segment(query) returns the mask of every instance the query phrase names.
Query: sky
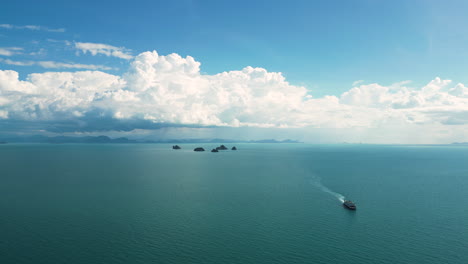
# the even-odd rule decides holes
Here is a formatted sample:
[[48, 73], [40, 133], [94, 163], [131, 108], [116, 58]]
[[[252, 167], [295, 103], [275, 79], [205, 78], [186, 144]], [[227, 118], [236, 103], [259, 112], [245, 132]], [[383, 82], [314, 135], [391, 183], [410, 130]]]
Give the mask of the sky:
[[2, 2], [0, 10], [0, 134], [90, 135], [100, 134], [158, 139], [178, 138], [275, 139], [290, 138], [312, 143], [338, 143], [343, 142], [425, 144], [468, 141], [468, 35], [467, 2], [422, 0], [390, 1], [368, 0], [291, 1], [198, 1], [194, 0], [150, 1], [19, 1]]

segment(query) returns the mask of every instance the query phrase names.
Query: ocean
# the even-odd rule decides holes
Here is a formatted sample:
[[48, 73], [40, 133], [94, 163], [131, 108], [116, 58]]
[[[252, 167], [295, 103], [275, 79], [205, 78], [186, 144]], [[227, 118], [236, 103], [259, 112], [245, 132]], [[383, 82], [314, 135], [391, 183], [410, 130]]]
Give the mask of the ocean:
[[[68, 263], [244, 263], [347, 263], [389, 263], [468, 264], [468, 147], [456, 146], [327, 145], [289, 144], [225, 144], [238, 147], [237, 151], [206, 152], [200, 153], [192, 150], [199, 145], [181, 144], [182, 150], [172, 150], [169, 144], [0, 144], [0, 263]], [[356, 202], [357, 211], [346, 210], [341, 203], [342, 198]], [[198, 144], [209, 151], [216, 144]]]

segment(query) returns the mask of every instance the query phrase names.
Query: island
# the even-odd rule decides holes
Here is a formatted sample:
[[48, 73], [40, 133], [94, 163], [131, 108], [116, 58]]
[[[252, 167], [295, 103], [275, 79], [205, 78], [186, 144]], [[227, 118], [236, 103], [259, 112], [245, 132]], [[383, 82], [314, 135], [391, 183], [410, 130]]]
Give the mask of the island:
[[218, 150], [227, 150], [228, 148], [226, 146], [222, 145], [216, 148]]
[[212, 149], [211, 152], [219, 152], [218, 149], [214, 148], [216, 149]]
[[200, 147], [198, 147], [193, 150], [197, 152], [201, 152], [205, 151], [204, 148]]
[[236, 150], [238, 149], [234, 146], [230, 149], [232, 150]]
[[468, 146], [468, 142], [453, 142], [455, 143], [451, 143], [451, 145], [466, 146]]
[[175, 145], [171, 147], [173, 148], [171, 149], [177, 150], [181, 149], [181, 147], [177, 145]]

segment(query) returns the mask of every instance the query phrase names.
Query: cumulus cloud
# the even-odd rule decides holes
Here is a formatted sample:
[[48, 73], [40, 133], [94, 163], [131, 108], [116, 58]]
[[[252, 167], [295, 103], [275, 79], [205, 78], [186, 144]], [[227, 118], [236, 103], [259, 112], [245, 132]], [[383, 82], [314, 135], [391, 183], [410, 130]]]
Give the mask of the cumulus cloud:
[[119, 77], [97, 71], [69, 72], [51, 72], [36, 74], [30, 74], [25, 82], [20, 80], [17, 72], [8, 70], [6, 71], [0, 71], [0, 100], [4, 100], [0, 106], [0, 110], [7, 111], [8, 117], [14, 120], [33, 121], [54, 121], [80, 117], [89, 112], [99, 105], [99, 99], [95, 97], [96, 92], [107, 93], [112, 93], [113, 91], [123, 87], [122, 82]]
[[87, 64], [71, 63], [67, 63], [52, 61], [15, 61], [8, 59], [1, 59], [0, 57], [0, 62], [5, 64], [19, 66], [29, 66], [36, 65], [49, 69], [77, 69], [100, 70], [112, 70], [113, 68], [101, 65]]
[[94, 56], [98, 54], [102, 54], [107, 56], [110, 57], [110, 56], [128, 60], [133, 58], [133, 57], [127, 49], [121, 47], [117, 47], [105, 44], [96, 43], [92, 43], [76, 42], [75, 44], [75, 48], [81, 51], [85, 54], [88, 52]]
[[120, 76], [97, 71], [38, 73], [28, 75], [23, 82], [16, 71], [0, 71], [0, 119], [31, 123], [43, 122], [49, 131], [79, 131], [153, 129], [168, 126], [207, 127], [304, 128], [327, 129], [344, 129], [348, 131], [377, 130], [402, 132], [394, 128], [411, 127], [413, 132], [417, 126], [425, 127], [468, 126], [468, 88], [462, 84], [452, 85], [450, 80], [436, 78], [423, 87], [417, 88], [406, 87], [407, 82], [388, 86], [376, 84], [366, 84], [353, 88], [339, 96], [327, 96], [320, 98], [308, 97], [306, 88], [289, 84], [281, 73], [268, 71], [262, 68], [246, 67], [242, 70], [225, 72], [213, 75], [200, 74], [200, 63], [190, 56], [182, 57], [177, 54], [162, 56], [155, 51], [141, 53], [133, 59], [127, 72]]
[[364, 107], [368, 109], [377, 109], [382, 112], [394, 113], [398, 113], [409, 122], [422, 124], [435, 123], [451, 125], [468, 123], [468, 101], [466, 96], [467, 88], [462, 84], [458, 84], [454, 87], [448, 88], [452, 80], [443, 80], [439, 76], [420, 89], [412, 89], [405, 87], [400, 87], [397, 89], [381, 86], [377, 84], [365, 85], [352, 89], [341, 96], [340, 102], [344, 104]]
[[457, 97], [468, 98], [468, 87], [465, 87], [465, 85], [460, 83], [457, 84], [457, 85], [449, 90], [449, 94], [450, 94]]
[[17, 54], [21, 54], [23, 48], [19, 47], [0, 47], [0, 56], [12, 56]]

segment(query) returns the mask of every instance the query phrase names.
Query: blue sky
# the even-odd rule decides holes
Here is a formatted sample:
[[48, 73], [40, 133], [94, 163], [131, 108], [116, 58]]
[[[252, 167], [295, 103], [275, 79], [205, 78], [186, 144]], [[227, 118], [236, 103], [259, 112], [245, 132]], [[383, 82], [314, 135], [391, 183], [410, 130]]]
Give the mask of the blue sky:
[[[374, 0], [308, 1], [115, 1], [8, 1], [1, 4], [0, 17], [0, 48], [8, 49], [13, 54], [0, 56], [0, 70], [12, 70], [19, 73], [19, 79], [24, 80], [32, 73], [97, 70], [125, 78], [133, 60], [98, 53], [93, 56], [91, 52], [77, 48], [76, 43], [92, 43], [109, 45], [132, 56], [148, 51], [156, 50], [159, 56], [175, 53], [184, 58], [189, 55], [201, 64], [199, 74], [211, 76], [226, 71], [239, 71], [248, 66], [262, 68], [270, 73], [281, 72], [289, 84], [302, 87], [314, 98], [322, 98], [327, 95], [340, 97], [355, 86], [376, 84], [385, 87], [393, 87], [396, 82], [409, 81], [408, 90], [420, 89], [437, 77], [443, 80], [453, 80], [452, 89], [458, 83], [468, 83], [467, 67], [468, 61], [468, 20], [465, 12], [468, 8], [468, 1], [380, 1]], [[71, 67], [76, 64], [97, 66], [76, 68]], [[23, 27], [27, 25], [35, 25], [34, 29]], [[175, 123], [185, 123], [180, 118]], [[164, 122], [175, 122], [162, 118]], [[465, 122], [457, 119], [455, 123]]]
[[[177, 53], [183, 55], [190, 55], [202, 63], [201, 71], [211, 74], [236, 69], [250, 65], [284, 73], [290, 82], [304, 85], [313, 90], [315, 95], [337, 94], [347, 90], [355, 79], [387, 84], [405, 80], [412, 80], [417, 83], [425, 83], [436, 76], [467, 82], [468, 38], [466, 31], [468, 24], [464, 11], [468, 8], [466, 1], [306, 1], [198, 1], [113, 1], [6, 1], [0, 11], [1, 23], [19, 25], [40, 25], [52, 28], [66, 28], [65, 33], [53, 33], [1, 30], [1, 44], [7, 46], [36, 46], [27, 42], [34, 40], [43, 41], [48, 38], [88, 42], [106, 43], [131, 49], [136, 53], [155, 49], [161, 54]], [[75, 60], [72, 52], [48, 50], [48, 54], [52, 60]], [[81, 60], [99, 62], [99, 58], [82, 58]], [[121, 68], [118, 61], [106, 60], [107, 64], [116, 64]], [[15, 68], [25, 73], [31, 69]]]

